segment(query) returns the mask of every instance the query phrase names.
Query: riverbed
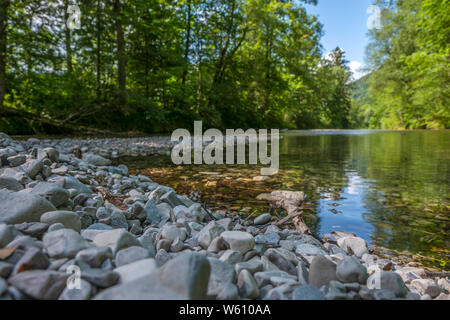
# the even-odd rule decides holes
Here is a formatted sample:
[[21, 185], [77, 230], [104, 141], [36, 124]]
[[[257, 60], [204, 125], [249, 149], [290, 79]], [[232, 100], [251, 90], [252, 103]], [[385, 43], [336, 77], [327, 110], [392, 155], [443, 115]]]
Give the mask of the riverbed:
[[122, 158], [121, 162], [127, 164], [132, 172], [145, 174], [157, 182], [174, 188], [178, 193], [197, 198], [213, 210], [236, 214], [256, 215], [267, 212], [280, 216], [284, 213], [270, 208], [267, 202], [256, 200], [258, 194], [279, 189], [306, 192], [305, 212], [307, 224], [316, 235], [323, 236], [334, 231], [345, 231], [363, 238], [381, 253], [415, 260], [440, 269], [449, 269], [450, 227], [450, 131], [380, 131], [371, 130], [321, 131], [293, 131], [283, 132], [280, 142], [280, 170], [278, 174], [265, 181], [255, 181], [261, 167], [254, 165], [191, 165], [175, 166], [168, 155]]

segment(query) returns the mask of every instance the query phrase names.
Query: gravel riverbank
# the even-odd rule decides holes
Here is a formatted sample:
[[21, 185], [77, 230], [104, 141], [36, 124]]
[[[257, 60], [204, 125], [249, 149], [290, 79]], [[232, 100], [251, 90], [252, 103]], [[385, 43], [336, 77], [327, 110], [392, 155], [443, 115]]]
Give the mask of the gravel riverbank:
[[345, 235], [326, 243], [296, 230], [282, 229], [273, 224], [268, 213], [251, 220], [207, 211], [199, 204], [184, 196], [177, 195], [173, 189], [156, 183], [147, 177], [130, 175], [125, 165], [111, 166], [111, 159], [123, 156], [143, 156], [170, 151], [172, 144], [168, 138], [94, 139], [90, 140], [52, 139], [17, 141], [0, 132], [0, 299], [60, 299], [64, 300], [113, 299], [287, 299], [301, 300], [322, 299], [336, 300], [381, 299], [446, 300], [450, 298], [450, 280], [445, 277], [430, 278], [424, 269], [397, 264], [393, 261], [373, 255], [362, 238]]

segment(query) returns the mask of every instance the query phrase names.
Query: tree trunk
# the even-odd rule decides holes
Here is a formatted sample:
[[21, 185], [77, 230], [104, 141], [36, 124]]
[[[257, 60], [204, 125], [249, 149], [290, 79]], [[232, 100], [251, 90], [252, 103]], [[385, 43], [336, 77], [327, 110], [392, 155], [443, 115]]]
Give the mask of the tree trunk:
[[[65, 43], [66, 57], [67, 71], [69, 75], [70, 76], [71, 76], [73, 72], [72, 59], [71, 38], [71, 30], [67, 27], [69, 26], [65, 25]], [[66, 0], [64, 2], [64, 21], [68, 22], [69, 16], [69, 15], [67, 11], [68, 10], [69, 2], [70, 1]]]
[[97, 57], [96, 66], [96, 88], [97, 102], [100, 106], [101, 102], [101, 27], [102, 29], [101, 20], [101, 1], [99, 0], [97, 2], [97, 7], [96, 28], [97, 38], [96, 59]]
[[191, 0], [188, 0], [188, 12], [187, 31], [185, 47], [185, 53], [184, 57], [185, 63], [185, 68], [182, 77], [182, 82], [183, 86], [185, 84], [188, 71], [188, 64], [189, 64], [188, 60], [190, 43], [191, 25], [191, 19], [192, 15], [191, 8]]
[[119, 96], [118, 103], [119, 107], [122, 111], [126, 110], [127, 99], [126, 94], [126, 76], [125, 53], [125, 44], [123, 28], [122, 24], [121, 9], [121, 0], [114, 0], [114, 10], [115, 24], [117, 40], [117, 51], [118, 73], [118, 78]]
[[8, 17], [8, 9], [10, 2], [9, 0], [0, 0], [0, 111], [4, 106], [4, 101], [6, 93], [6, 70], [7, 48], [7, 39]]
[[219, 83], [221, 79], [222, 69], [225, 69], [225, 58], [226, 58], [231, 38], [231, 34], [233, 26], [234, 18], [234, 12], [236, 4], [236, 1], [233, 1], [232, 4], [230, 14], [230, 22], [228, 28], [226, 37], [225, 44], [221, 52], [218, 63], [217, 64], [216, 71], [213, 80], [213, 84]]

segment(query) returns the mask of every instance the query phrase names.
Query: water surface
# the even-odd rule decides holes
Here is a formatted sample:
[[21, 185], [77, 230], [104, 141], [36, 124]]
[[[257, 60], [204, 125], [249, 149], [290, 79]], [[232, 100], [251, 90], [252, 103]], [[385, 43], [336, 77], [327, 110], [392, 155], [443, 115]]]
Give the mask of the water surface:
[[320, 236], [335, 231], [347, 231], [365, 239], [378, 250], [386, 249], [398, 256], [405, 256], [442, 269], [449, 269], [450, 217], [449, 194], [450, 174], [450, 131], [379, 131], [355, 130], [351, 131], [291, 131], [283, 133], [280, 143], [280, 172], [268, 181], [256, 182], [251, 179], [259, 174], [259, 166], [193, 166], [174, 166], [168, 157], [153, 157], [137, 160], [126, 160], [130, 168], [150, 176], [156, 182], [174, 187], [180, 193], [190, 196], [198, 196], [200, 201], [207, 203], [212, 209], [242, 214], [257, 214], [269, 211], [281, 217], [281, 212], [270, 209], [268, 203], [254, 199], [259, 193], [279, 189], [305, 192], [307, 196], [306, 203], [306, 221], [313, 232]]

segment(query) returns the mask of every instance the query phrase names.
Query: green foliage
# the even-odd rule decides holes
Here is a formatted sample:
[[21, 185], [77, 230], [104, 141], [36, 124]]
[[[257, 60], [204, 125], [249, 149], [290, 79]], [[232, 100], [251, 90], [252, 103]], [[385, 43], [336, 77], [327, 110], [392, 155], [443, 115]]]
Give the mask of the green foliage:
[[[6, 99], [1, 108], [27, 113], [28, 120], [10, 118], [0, 123], [0, 130], [18, 133], [24, 133], [62, 129], [65, 125], [91, 127], [119, 131], [167, 132], [179, 127], [191, 127], [194, 120], [204, 120], [204, 127], [232, 128], [267, 127], [290, 128], [349, 128], [352, 124], [351, 113], [354, 108], [350, 96], [349, 70], [342, 51], [338, 48], [326, 59], [321, 58], [323, 53], [319, 42], [323, 29], [316, 17], [307, 14], [304, 3], [317, 3], [313, 0], [150, 0], [146, 1], [118, 0], [58, 0], [44, 1], [11, 1], [8, 11], [6, 80]], [[79, 5], [81, 12], [81, 29], [68, 30], [66, 25], [68, 5]], [[39, 122], [39, 118], [47, 119], [46, 126]], [[49, 128], [49, 121], [55, 121], [55, 128]]]
[[[448, 0], [404, 0], [394, 2], [391, 7], [384, 10], [382, 16], [382, 29], [370, 31], [372, 40], [367, 49], [369, 62], [373, 71], [368, 79], [369, 86], [368, 96], [356, 101], [356, 113], [362, 115], [363, 122], [370, 128], [450, 128], [449, 89], [448, 77], [450, 73], [449, 65], [450, 21], [448, 14], [450, 8]], [[376, 4], [383, 5], [384, 1], [377, 0]]]

